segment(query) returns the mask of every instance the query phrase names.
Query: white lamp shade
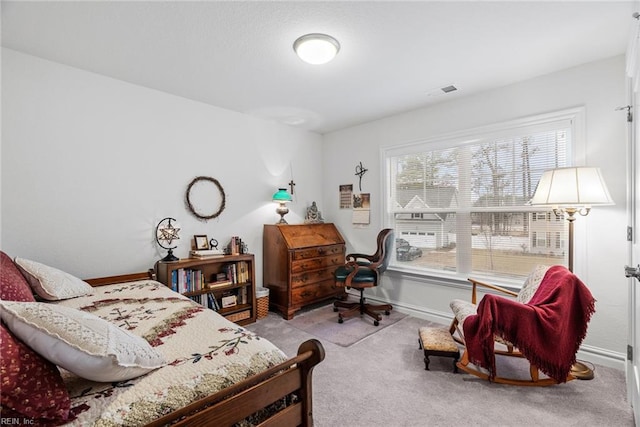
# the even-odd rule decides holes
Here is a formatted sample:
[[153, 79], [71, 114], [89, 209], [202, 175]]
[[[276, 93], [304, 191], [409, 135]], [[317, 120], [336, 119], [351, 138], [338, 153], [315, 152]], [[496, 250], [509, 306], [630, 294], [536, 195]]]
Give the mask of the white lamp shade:
[[599, 168], [593, 167], [568, 167], [549, 170], [544, 172], [538, 184], [534, 195], [531, 201], [531, 205], [544, 205], [562, 207], [587, 207], [595, 205], [614, 205]]
[[309, 34], [302, 36], [295, 41], [293, 46], [295, 51], [300, 58], [307, 63], [315, 65], [324, 64], [332, 60], [336, 55], [340, 49], [340, 45], [337, 40], [332, 37], [325, 34], [319, 34]]

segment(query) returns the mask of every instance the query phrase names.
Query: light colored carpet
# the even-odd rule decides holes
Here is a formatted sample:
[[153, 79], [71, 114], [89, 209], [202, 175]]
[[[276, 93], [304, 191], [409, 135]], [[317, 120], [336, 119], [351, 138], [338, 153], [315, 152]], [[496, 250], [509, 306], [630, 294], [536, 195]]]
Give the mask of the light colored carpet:
[[[583, 427], [600, 426], [634, 427], [632, 412], [627, 398], [623, 371], [596, 365], [595, 379], [588, 381], [575, 380], [565, 384], [548, 387], [517, 387], [490, 383], [464, 373], [452, 374], [451, 358], [431, 357], [430, 371], [424, 371], [423, 352], [418, 349], [418, 329], [422, 326], [439, 326], [422, 319], [407, 316], [346, 348], [321, 338], [326, 354], [325, 359], [313, 371], [313, 406], [315, 427], [347, 426], [351, 427], [370, 426], [410, 427], [417, 426], [441, 427], [458, 426], [538, 426], [542, 427], [569, 426]], [[296, 328], [277, 314], [271, 312], [267, 317], [247, 327], [270, 341], [290, 356], [295, 355], [299, 344], [308, 339], [318, 337]], [[361, 322], [355, 318], [349, 322]]]
[[382, 319], [379, 326], [375, 326], [371, 317], [365, 315], [361, 317], [357, 316], [344, 320], [342, 324], [338, 323], [338, 313], [333, 311], [333, 304], [326, 305], [313, 307], [308, 310], [297, 313], [293, 319], [287, 322], [289, 325], [306, 332], [318, 338], [322, 341], [329, 341], [343, 347], [348, 347], [373, 334], [403, 319], [406, 315], [393, 310], [387, 315], [382, 314]]

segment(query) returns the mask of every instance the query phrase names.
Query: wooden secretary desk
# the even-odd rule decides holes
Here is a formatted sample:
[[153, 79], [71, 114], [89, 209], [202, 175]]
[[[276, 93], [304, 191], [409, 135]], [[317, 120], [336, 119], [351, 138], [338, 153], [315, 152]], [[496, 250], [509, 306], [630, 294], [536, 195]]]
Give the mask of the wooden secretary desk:
[[288, 320], [292, 319], [296, 311], [309, 304], [335, 297], [344, 297], [345, 291], [344, 287], [336, 287], [333, 273], [337, 267], [345, 263], [345, 241], [332, 223], [294, 225], [280, 224], [264, 226], [263, 247], [263, 284], [270, 289], [269, 305], [277, 310]]

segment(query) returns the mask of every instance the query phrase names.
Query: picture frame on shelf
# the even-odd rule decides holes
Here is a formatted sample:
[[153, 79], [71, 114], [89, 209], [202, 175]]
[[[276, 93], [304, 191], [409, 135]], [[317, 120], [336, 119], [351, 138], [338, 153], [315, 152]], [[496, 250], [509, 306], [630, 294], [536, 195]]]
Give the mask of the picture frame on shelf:
[[226, 295], [221, 298], [222, 308], [226, 308], [233, 307], [237, 305], [237, 296], [235, 295]]
[[210, 249], [209, 244], [209, 240], [207, 236], [208, 235], [194, 235], [195, 250], [206, 250]]

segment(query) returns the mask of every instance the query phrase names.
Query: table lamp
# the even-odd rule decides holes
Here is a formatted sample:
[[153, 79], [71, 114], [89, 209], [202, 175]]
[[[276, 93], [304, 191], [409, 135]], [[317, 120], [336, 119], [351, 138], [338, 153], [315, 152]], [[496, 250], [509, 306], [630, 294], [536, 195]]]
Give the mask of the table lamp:
[[[161, 248], [168, 250], [168, 254], [160, 261], [167, 262], [174, 262], [180, 260], [173, 254], [173, 250], [178, 246], [171, 246], [172, 241], [180, 239], [178, 233], [181, 228], [175, 228], [171, 222], [176, 220], [173, 218], [168, 217], [161, 220], [156, 227], [156, 241]], [[166, 241], [166, 246], [161, 243]]]
[[292, 200], [291, 195], [283, 188], [279, 188], [279, 190], [273, 195], [272, 200], [280, 205], [275, 211], [281, 216], [280, 221], [276, 224], [287, 224], [287, 222], [284, 218], [284, 215], [288, 213], [289, 209], [287, 208], [286, 204]]

